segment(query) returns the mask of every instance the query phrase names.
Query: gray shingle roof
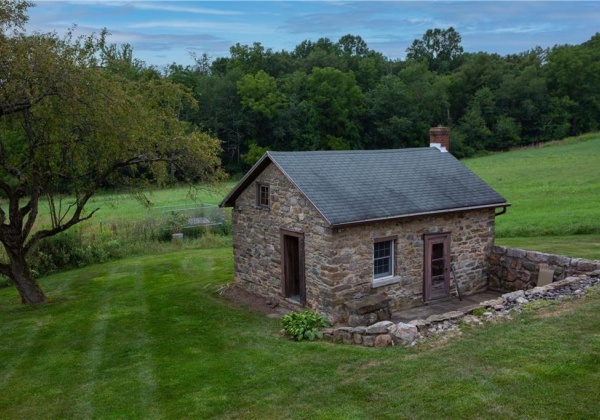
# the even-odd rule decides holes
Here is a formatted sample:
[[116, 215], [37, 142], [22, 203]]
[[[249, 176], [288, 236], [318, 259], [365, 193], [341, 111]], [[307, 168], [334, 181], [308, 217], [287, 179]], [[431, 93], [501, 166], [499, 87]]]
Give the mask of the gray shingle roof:
[[433, 213], [477, 207], [496, 207], [508, 204], [504, 198], [449, 153], [443, 153], [434, 148], [405, 149], [362, 151], [272, 152], [268, 152], [251, 171], [225, 199], [221, 205], [232, 205], [244, 183], [248, 185], [262, 170], [269, 159], [284, 172], [315, 206], [331, 225], [341, 225], [380, 219], [396, 218], [426, 213]]

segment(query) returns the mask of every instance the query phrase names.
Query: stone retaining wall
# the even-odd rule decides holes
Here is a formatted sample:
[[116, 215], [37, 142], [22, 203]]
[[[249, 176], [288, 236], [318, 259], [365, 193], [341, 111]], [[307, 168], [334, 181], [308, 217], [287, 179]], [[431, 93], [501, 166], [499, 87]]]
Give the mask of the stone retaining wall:
[[600, 293], [600, 269], [587, 274], [569, 277], [547, 285], [527, 290], [522, 290], [506, 293], [499, 298], [483, 302], [475, 307], [470, 307], [461, 311], [453, 311], [437, 315], [433, 315], [425, 319], [416, 319], [406, 323], [401, 322], [396, 324], [390, 321], [381, 321], [367, 327], [362, 326], [354, 327], [341, 327], [322, 330], [325, 339], [331, 341], [347, 344], [360, 345], [368, 347], [385, 347], [397, 345], [406, 346], [411, 346], [432, 336], [453, 333], [460, 334], [460, 324], [475, 325], [480, 325], [502, 319], [511, 319], [513, 311], [519, 314], [527, 304], [538, 300], [549, 301], [563, 301], [580, 298], [592, 290], [596, 293]]
[[[473, 308], [431, 316], [426, 319], [416, 319], [406, 323], [394, 323], [390, 321], [380, 321], [368, 326], [349, 326], [323, 330], [325, 339], [336, 342], [373, 347], [384, 347], [396, 345], [410, 346], [431, 336], [443, 333], [458, 332], [460, 323], [473, 324], [482, 324], [487, 321], [511, 317], [511, 311], [520, 312], [522, 305], [538, 300], [554, 300], [559, 301], [578, 298], [587, 294], [588, 288], [600, 286], [600, 261], [569, 257], [498, 246], [491, 249], [489, 287], [506, 291], [500, 298], [484, 302]], [[544, 286], [536, 287], [540, 268], [554, 269], [553, 283]]]
[[579, 258], [575, 258], [499, 246], [493, 246], [490, 258], [489, 287], [505, 291], [526, 290], [531, 289], [537, 285], [540, 267], [554, 269], [554, 282], [570, 276], [592, 272], [600, 269], [600, 261], [595, 261]]

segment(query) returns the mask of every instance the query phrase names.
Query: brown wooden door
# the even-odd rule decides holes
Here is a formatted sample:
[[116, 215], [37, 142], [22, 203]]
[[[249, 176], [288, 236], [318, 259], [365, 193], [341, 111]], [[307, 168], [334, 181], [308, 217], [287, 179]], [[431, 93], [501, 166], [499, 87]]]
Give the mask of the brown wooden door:
[[302, 234], [298, 233], [286, 231], [282, 233], [281, 241], [282, 249], [282, 261], [283, 291], [284, 297], [295, 300], [304, 305], [306, 300], [305, 285], [304, 260], [304, 239]]
[[450, 296], [450, 271], [451, 267], [450, 254], [450, 234], [438, 234], [434, 235], [424, 235], [424, 301], [429, 301]]

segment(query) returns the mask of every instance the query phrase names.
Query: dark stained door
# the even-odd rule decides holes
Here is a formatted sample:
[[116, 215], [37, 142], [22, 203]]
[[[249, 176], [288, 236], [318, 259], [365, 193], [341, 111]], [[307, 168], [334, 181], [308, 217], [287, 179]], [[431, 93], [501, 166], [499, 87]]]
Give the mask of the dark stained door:
[[285, 297], [305, 305], [305, 287], [304, 264], [304, 239], [302, 234], [291, 232], [282, 232], [282, 256], [283, 292]]
[[450, 234], [439, 234], [434, 235], [425, 235], [424, 240], [424, 301], [428, 301], [448, 297], [450, 293]]

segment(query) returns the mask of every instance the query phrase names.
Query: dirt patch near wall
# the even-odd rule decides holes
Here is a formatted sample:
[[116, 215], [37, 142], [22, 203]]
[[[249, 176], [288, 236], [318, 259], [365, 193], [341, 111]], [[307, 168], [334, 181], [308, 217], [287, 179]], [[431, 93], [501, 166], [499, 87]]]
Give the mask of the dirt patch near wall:
[[220, 294], [229, 300], [252, 311], [263, 313], [270, 317], [279, 317], [293, 310], [292, 306], [283, 305], [279, 302], [254, 294], [242, 289], [234, 284], [231, 284], [221, 290]]

